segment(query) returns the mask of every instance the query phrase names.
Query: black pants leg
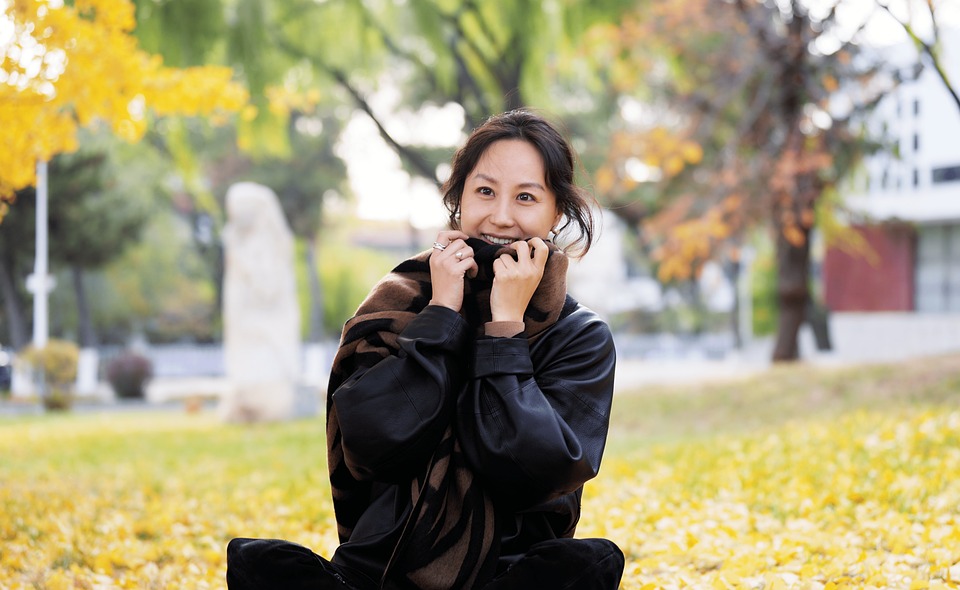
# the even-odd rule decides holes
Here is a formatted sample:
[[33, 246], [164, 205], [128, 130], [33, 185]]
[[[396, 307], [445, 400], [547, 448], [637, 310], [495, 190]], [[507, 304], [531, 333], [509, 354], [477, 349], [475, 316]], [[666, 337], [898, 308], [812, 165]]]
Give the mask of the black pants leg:
[[351, 590], [355, 587], [347, 583], [344, 573], [335, 565], [303, 546], [283, 540], [236, 538], [228, 543], [226, 581], [229, 590]]
[[486, 586], [482, 590], [617, 590], [623, 573], [625, 556], [616, 544], [606, 539], [555, 539], [534, 544], [525, 555]]

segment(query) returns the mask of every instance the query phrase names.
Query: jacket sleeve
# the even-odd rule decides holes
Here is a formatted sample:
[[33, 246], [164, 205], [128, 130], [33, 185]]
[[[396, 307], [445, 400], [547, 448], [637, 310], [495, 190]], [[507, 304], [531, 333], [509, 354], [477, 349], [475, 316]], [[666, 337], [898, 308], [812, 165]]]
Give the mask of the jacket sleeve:
[[344, 460], [351, 473], [359, 480], [397, 481], [409, 478], [410, 474], [426, 462], [451, 420], [454, 401], [451, 392], [463, 382], [463, 355], [468, 343], [467, 323], [455, 312], [442, 306], [427, 306], [399, 333], [397, 354], [383, 358], [371, 366], [358, 369], [333, 392], [332, 398], [341, 435]]
[[535, 365], [525, 338], [482, 338], [477, 341], [472, 373], [463, 397], [458, 403], [458, 423], [461, 445], [474, 467], [494, 493], [522, 509], [576, 490], [598, 473], [608, 429], [613, 390], [615, 351], [612, 336], [606, 324], [589, 310], [582, 308], [556, 324], [534, 347], [540, 347]]

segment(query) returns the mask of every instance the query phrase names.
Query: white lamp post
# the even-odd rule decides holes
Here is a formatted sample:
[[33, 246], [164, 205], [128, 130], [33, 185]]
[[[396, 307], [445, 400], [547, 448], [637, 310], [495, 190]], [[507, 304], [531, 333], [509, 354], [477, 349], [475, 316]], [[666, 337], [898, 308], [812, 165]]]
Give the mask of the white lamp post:
[[32, 343], [35, 348], [40, 349], [46, 346], [49, 332], [48, 323], [48, 295], [55, 285], [54, 277], [48, 275], [48, 223], [47, 204], [48, 200], [47, 187], [47, 163], [39, 160], [37, 164], [36, 207], [36, 249], [34, 273], [27, 277], [26, 287], [34, 296], [33, 337]]

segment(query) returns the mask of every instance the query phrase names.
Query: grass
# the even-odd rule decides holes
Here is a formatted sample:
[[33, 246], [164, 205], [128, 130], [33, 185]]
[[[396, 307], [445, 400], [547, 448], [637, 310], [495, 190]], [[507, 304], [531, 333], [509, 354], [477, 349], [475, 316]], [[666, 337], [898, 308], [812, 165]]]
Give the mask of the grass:
[[[960, 586], [960, 459], [960, 356], [838, 370], [796, 366], [773, 369], [754, 379], [698, 386], [655, 387], [618, 392], [608, 449], [601, 476], [587, 484], [579, 536], [609, 536], [623, 546], [628, 562], [622, 588], [956, 588]], [[209, 413], [124, 413], [50, 415], [0, 419], [0, 588], [62, 589], [73, 588], [223, 588], [224, 544], [235, 535], [293, 539], [328, 555], [336, 546], [326, 473], [321, 418], [248, 428], [218, 424]]]
[[858, 410], [870, 410], [892, 413], [909, 408], [957, 404], [960, 399], [960, 355], [947, 355], [894, 363], [837, 367], [813, 366], [802, 363], [774, 367], [761, 374], [748, 379], [687, 385], [655, 386], [617, 392], [610, 443], [614, 452], [623, 452], [661, 442], [675, 442], [724, 434], [746, 433], [766, 428], [775, 428], [797, 420], [828, 420]]

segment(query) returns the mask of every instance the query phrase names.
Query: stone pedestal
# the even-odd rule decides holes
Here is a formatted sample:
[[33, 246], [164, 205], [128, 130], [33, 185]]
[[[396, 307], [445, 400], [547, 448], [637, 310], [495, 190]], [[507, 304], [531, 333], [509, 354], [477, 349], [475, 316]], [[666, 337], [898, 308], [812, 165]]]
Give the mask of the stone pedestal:
[[99, 366], [99, 354], [97, 350], [93, 348], [84, 348], [80, 350], [78, 358], [77, 376], [74, 386], [74, 391], [79, 396], [96, 396], [99, 392], [98, 372]]
[[229, 386], [221, 400], [219, 412], [224, 421], [251, 422], [282, 420], [293, 416], [296, 384], [300, 374], [299, 359], [300, 318], [295, 286], [293, 239], [275, 194], [267, 187], [253, 183], [238, 183], [229, 188], [226, 198], [228, 220], [223, 237], [225, 252], [224, 303], [224, 339], [225, 371]]

